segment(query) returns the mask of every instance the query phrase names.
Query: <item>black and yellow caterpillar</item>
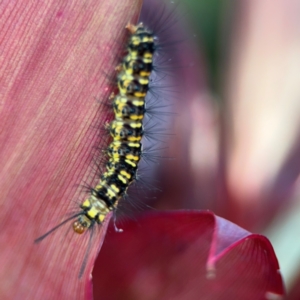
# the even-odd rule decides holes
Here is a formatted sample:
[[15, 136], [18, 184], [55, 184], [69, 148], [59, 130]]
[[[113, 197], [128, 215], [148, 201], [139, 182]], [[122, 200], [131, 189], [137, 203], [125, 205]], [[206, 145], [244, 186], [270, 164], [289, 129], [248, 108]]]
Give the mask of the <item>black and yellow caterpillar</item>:
[[150, 75], [153, 68], [153, 56], [155, 49], [155, 42], [153, 33], [146, 28], [141, 23], [136, 26], [129, 24], [126, 27], [131, 34], [127, 46], [128, 53], [123, 60], [122, 64], [117, 68], [119, 72], [117, 79], [119, 93], [115, 96], [112, 95], [115, 118], [107, 127], [113, 139], [106, 152], [110, 158], [106, 165], [106, 171], [101, 177], [96, 187], [91, 190], [91, 194], [81, 205], [82, 212], [74, 223], [73, 228], [75, 232], [80, 234], [84, 232], [95, 223], [101, 224], [109, 212], [115, 210], [119, 201], [125, 194], [129, 186], [135, 178], [142, 151], [142, 145], [141, 141], [144, 133], [143, 124], [143, 120], [145, 113], [145, 98], [149, 88]]
[[106, 170], [101, 176], [97, 185], [90, 190], [90, 195], [80, 206], [81, 211], [64, 221], [54, 228], [42, 236], [34, 241], [39, 242], [63, 224], [72, 219], [77, 218], [73, 225], [73, 230], [80, 235], [95, 224], [101, 224], [109, 212], [114, 211], [117, 207], [119, 201], [125, 194], [129, 186], [135, 179], [139, 163], [142, 153], [142, 145], [141, 141], [144, 133], [143, 122], [145, 114], [145, 98], [149, 89], [150, 75], [153, 69], [153, 56], [156, 49], [154, 33], [141, 23], [137, 25], [128, 24], [126, 27], [130, 33], [130, 35], [127, 45], [127, 53], [122, 62], [116, 69], [118, 71], [117, 80], [118, 93], [110, 97], [112, 101], [112, 105], [114, 112], [114, 119], [111, 123], [106, 125], [113, 139], [106, 151], [106, 153], [109, 159], [105, 166]]

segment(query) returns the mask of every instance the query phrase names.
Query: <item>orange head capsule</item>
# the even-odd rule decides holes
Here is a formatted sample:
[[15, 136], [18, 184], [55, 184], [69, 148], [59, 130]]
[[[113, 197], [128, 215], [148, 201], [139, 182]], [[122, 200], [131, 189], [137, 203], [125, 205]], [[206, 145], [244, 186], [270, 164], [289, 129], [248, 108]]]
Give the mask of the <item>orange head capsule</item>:
[[86, 231], [87, 228], [83, 226], [80, 222], [76, 221], [73, 223], [73, 228], [74, 232], [79, 233], [77, 234], [81, 234]]
[[81, 234], [84, 233], [91, 225], [91, 221], [84, 215], [80, 215], [77, 220], [73, 223], [73, 228], [74, 232], [79, 233], [77, 234]]

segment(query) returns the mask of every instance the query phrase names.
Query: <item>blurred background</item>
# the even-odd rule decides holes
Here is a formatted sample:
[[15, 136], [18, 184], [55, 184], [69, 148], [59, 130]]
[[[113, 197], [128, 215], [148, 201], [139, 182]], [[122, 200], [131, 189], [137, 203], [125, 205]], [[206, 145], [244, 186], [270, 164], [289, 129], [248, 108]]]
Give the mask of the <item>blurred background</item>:
[[244, 0], [240, 1], [196, 0], [181, 0], [176, 6], [182, 13], [179, 19], [186, 28], [182, 33], [177, 27], [174, 33], [179, 41], [176, 54], [172, 54], [179, 66], [173, 73], [176, 82], [173, 86], [185, 86], [179, 96], [174, 98], [175, 116], [170, 123], [171, 136], [167, 138], [166, 158], [159, 163], [159, 172], [158, 179], [161, 190], [149, 204], [156, 209], [208, 209], [250, 231], [266, 235], [270, 240], [276, 252], [289, 295], [289, 299], [300, 299], [300, 240], [298, 234], [300, 226], [299, 176], [300, 164], [299, 122], [300, 106], [300, 0]]

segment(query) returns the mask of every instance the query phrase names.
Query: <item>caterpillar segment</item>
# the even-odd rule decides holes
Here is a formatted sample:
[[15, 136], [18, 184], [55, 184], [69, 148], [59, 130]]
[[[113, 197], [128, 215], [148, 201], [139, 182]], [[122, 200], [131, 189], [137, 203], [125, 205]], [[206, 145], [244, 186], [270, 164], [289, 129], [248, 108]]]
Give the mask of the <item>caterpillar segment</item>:
[[116, 209], [119, 201], [125, 194], [131, 183], [135, 180], [138, 167], [142, 152], [142, 138], [144, 133], [143, 122], [145, 111], [145, 98], [149, 89], [150, 75], [153, 69], [153, 55], [155, 51], [155, 39], [153, 33], [141, 23], [136, 26], [129, 23], [126, 27], [131, 34], [128, 41], [127, 48], [127, 54], [120, 65], [116, 69], [119, 73], [117, 77], [118, 94], [111, 96], [114, 113], [114, 120], [106, 126], [110, 133], [112, 140], [106, 151], [109, 159], [105, 166], [106, 170], [102, 175], [96, 187], [91, 190], [90, 195], [81, 205], [82, 212], [77, 218], [72, 227], [76, 233], [81, 234], [96, 223], [101, 224], [108, 213]]
[[129, 121], [131, 122], [126, 121], [118, 120], [117, 119], [110, 123], [109, 129], [110, 133], [114, 139], [115, 141], [119, 141], [123, 140], [124, 141], [137, 142], [141, 141], [143, 134], [143, 125], [141, 121]]
[[140, 160], [142, 151], [142, 144], [138, 142], [134, 142], [120, 141], [116, 140], [118, 141], [113, 141], [109, 146], [107, 150], [107, 154], [113, 159], [117, 159], [121, 157], [137, 162]]
[[125, 162], [120, 161], [122, 162], [110, 164], [108, 167], [108, 171], [103, 174], [103, 178], [110, 175], [111, 174], [115, 174], [120, 181], [124, 184], [128, 186], [135, 178], [137, 167], [133, 167], [129, 164], [124, 161]]
[[142, 121], [144, 117], [145, 113], [145, 104], [144, 99], [141, 99], [132, 97], [128, 97], [119, 94], [115, 97], [114, 98], [113, 102], [113, 106], [115, 117], [118, 120], [123, 120]]
[[129, 76], [126, 72], [122, 72], [122, 73], [118, 75], [118, 87], [121, 94], [135, 97], [140, 98], [145, 98], [146, 95], [148, 91], [149, 85], [149, 79], [145, 77], [130, 75]]
[[149, 58], [137, 58], [137, 59], [129, 55], [127, 55], [124, 60], [123, 63], [123, 69], [125, 70], [126, 74], [131, 75], [139, 76], [143, 77], [150, 76], [153, 67], [152, 60], [152, 56], [149, 60]]

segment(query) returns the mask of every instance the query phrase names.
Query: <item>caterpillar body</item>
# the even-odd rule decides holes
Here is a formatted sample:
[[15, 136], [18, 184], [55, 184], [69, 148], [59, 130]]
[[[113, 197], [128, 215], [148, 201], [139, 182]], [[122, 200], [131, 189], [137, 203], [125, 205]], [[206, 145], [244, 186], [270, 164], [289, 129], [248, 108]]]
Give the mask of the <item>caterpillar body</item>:
[[128, 24], [126, 27], [129, 31], [130, 35], [127, 45], [127, 54], [120, 65], [116, 69], [118, 72], [117, 80], [118, 94], [110, 96], [114, 113], [114, 120], [108, 124], [106, 126], [113, 140], [105, 151], [109, 159], [105, 166], [105, 172], [101, 175], [98, 183], [95, 187], [90, 189], [90, 195], [80, 206], [80, 212], [74, 215], [61, 223], [42, 236], [34, 241], [39, 242], [59, 227], [72, 219], [76, 219], [73, 224], [73, 228], [74, 232], [81, 234], [96, 224], [102, 224], [108, 214], [116, 209], [119, 201], [125, 194], [131, 183], [135, 180], [139, 162], [142, 154], [142, 138], [144, 133], [143, 120], [146, 112], [145, 99], [147, 93], [149, 89], [150, 75], [153, 69], [153, 56], [156, 49], [154, 33], [144, 26], [142, 22], [137, 25]]

